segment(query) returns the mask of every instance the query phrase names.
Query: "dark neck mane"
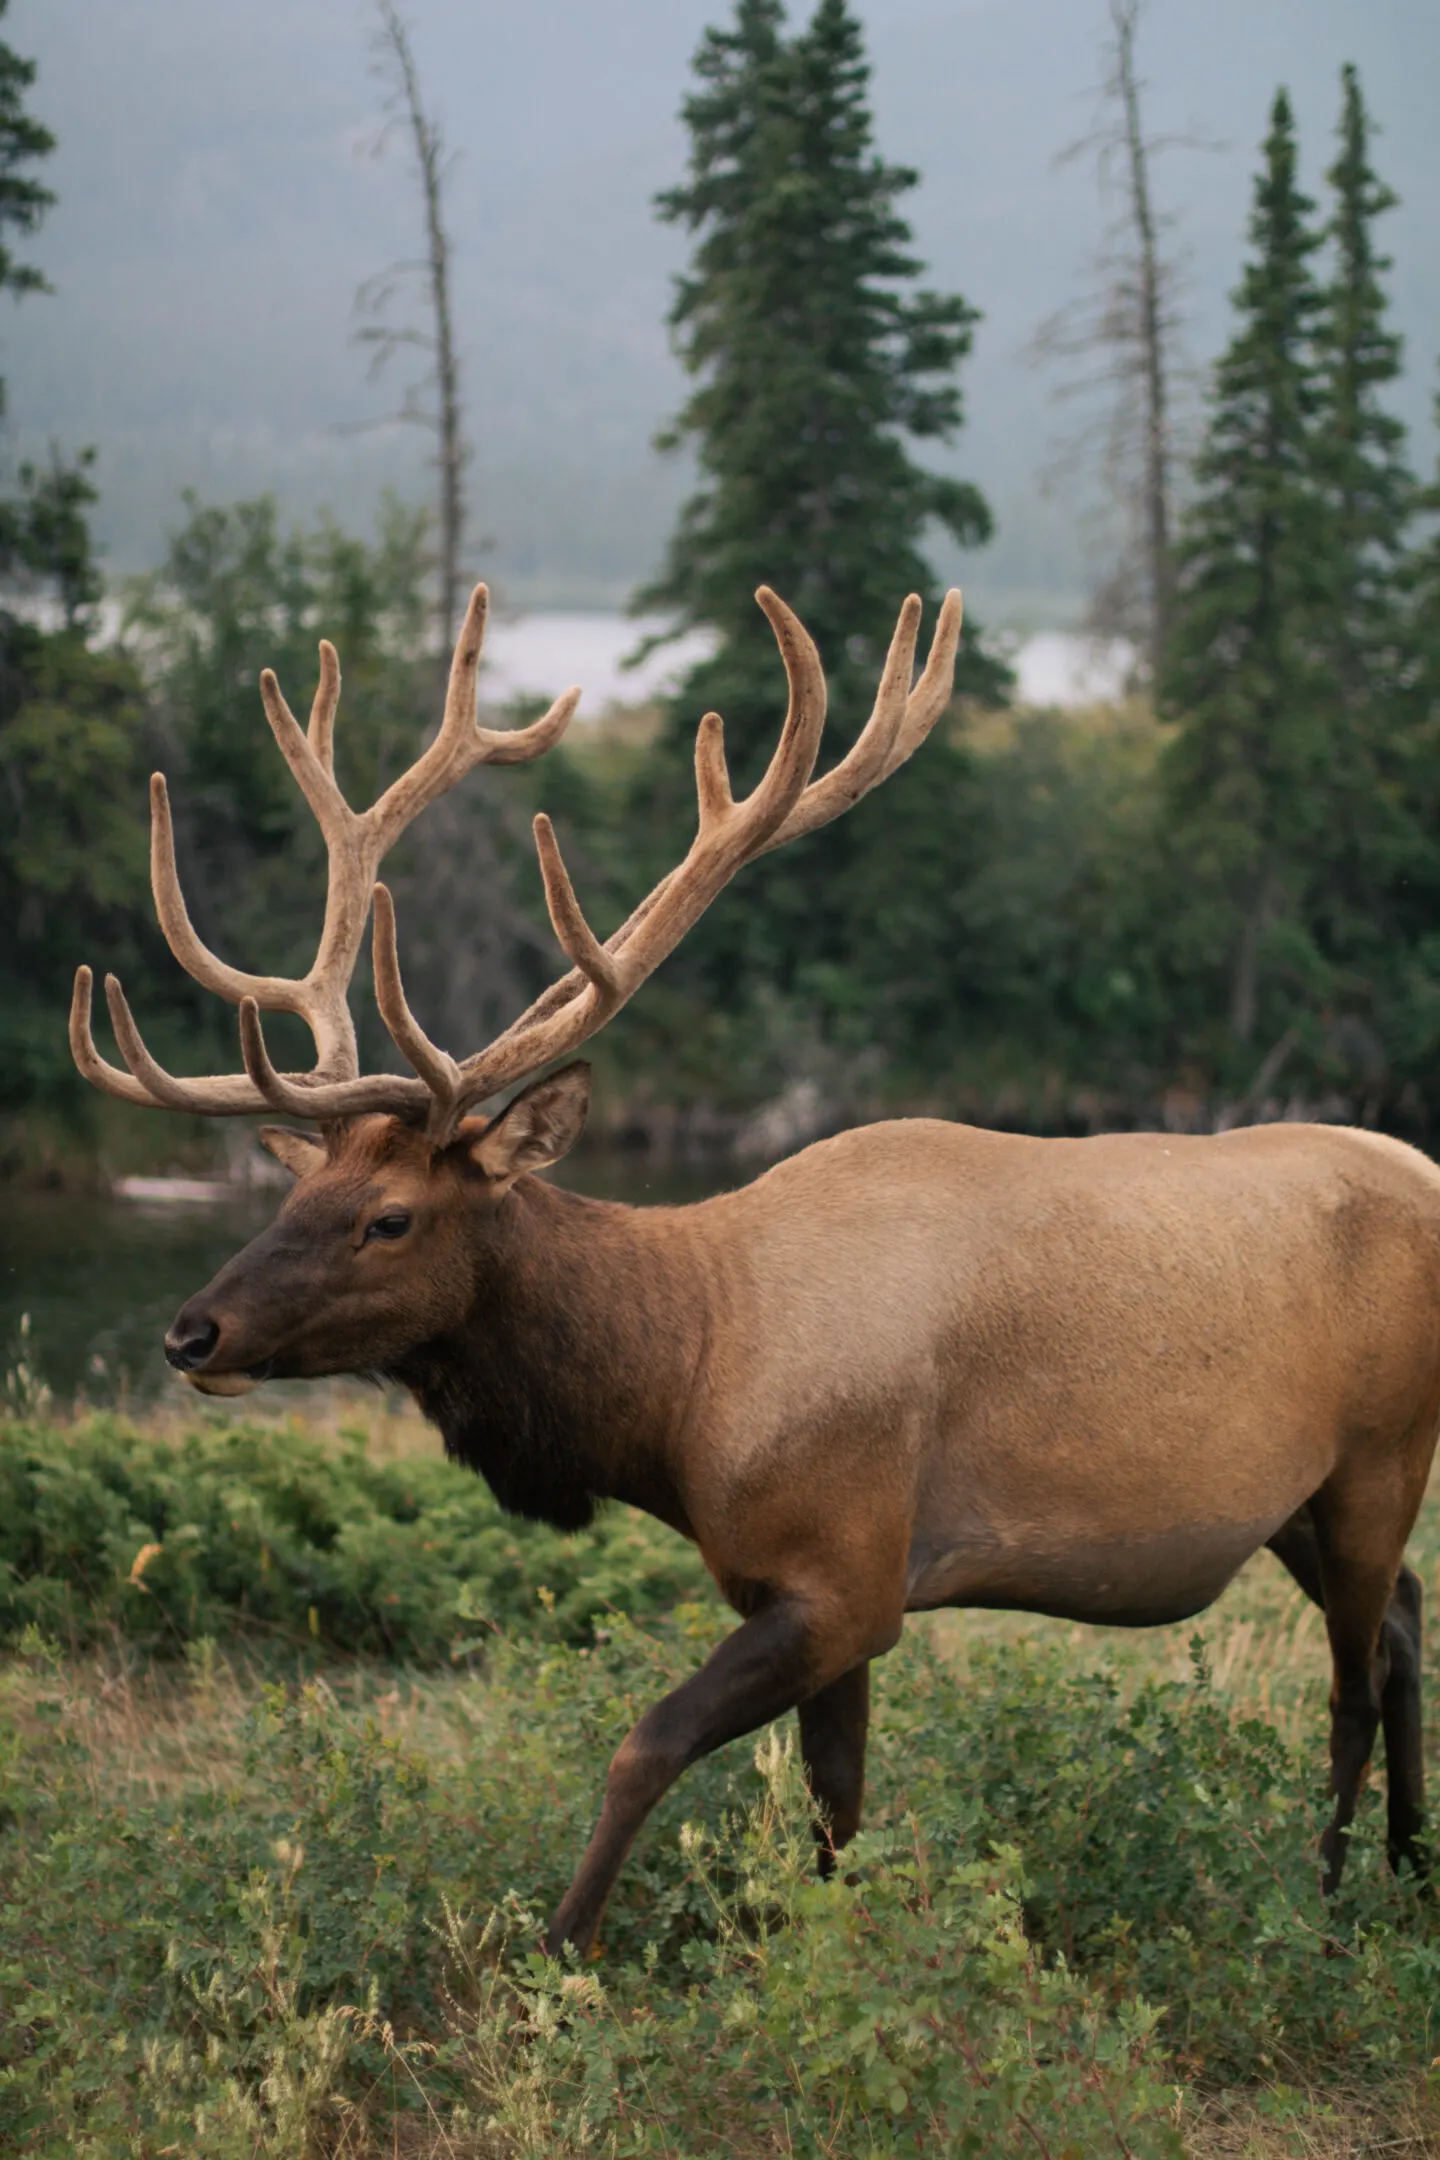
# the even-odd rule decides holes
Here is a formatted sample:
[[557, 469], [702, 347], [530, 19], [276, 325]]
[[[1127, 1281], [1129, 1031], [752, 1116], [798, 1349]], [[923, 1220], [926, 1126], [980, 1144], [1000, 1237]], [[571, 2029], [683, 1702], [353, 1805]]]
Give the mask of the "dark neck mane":
[[629, 1500], [683, 1531], [689, 1528], [670, 1468], [670, 1454], [703, 1347], [700, 1300], [688, 1256], [654, 1235], [654, 1212], [589, 1201], [527, 1177], [517, 1181], [479, 1242], [473, 1306], [464, 1327], [411, 1353], [393, 1370], [443, 1436], [447, 1454], [483, 1474], [503, 1508], [569, 1530], [586, 1526], [601, 1498]]

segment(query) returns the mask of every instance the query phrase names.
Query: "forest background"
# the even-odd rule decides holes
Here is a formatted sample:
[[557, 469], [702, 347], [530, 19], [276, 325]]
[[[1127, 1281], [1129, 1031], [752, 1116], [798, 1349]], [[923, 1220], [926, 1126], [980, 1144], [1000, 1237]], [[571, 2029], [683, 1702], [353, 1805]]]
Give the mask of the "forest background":
[[[1092, 622], [1135, 653], [1129, 696], [1083, 712], [1017, 710], [998, 646], [970, 619], [954, 711], [917, 760], [849, 822], [750, 873], [600, 1047], [602, 1124], [638, 1143], [783, 1145], [856, 1117], [917, 1108], [1052, 1132], [1139, 1123], [1190, 1129], [1285, 1111], [1364, 1120], [1424, 1137], [1440, 1107], [1440, 493], [1416, 467], [1401, 419], [1408, 362], [1391, 324], [1385, 220], [1394, 206], [1360, 77], [1339, 67], [1323, 189], [1304, 192], [1289, 98], [1273, 95], [1232, 291], [1229, 341], [1185, 432], [1180, 239], [1165, 224], [1161, 146], [1146, 132], [1138, 7], [1096, 7], [1097, 129], [1084, 146], [1112, 220], [1096, 261], [1035, 341], [1062, 388], [1088, 381], [1099, 433], [1072, 447], [1071, 486], [1109, 499], [1092, 545]], [[791, 21], [771, 0], [745, 0], [701, 45], [685, 114], [689, 167], [656, 206], [689, 249], [669, 323], [690, 390], [671, 431], [695, 488], [637, 605], [714, 646], [666, 703], [593, 722], [542, 764], [445, 802], [393, 865], [408, 985], [430, 1033], [463, 1052], [500, 1027], [557, 967], [525, 824], [544, 804], [602, 933], [684, 848], [694, 805], [684, 761], [699, 712], [721, 709], [742, 780], [779, 724], [778, 662], [748, 595], [762, 577], [792, 600], [818, 639], [832, 683], [831, 753], [855, 737], [904, 591], [936, 603], [945, 548], [984, 549], [994, 524], [985, 491], [956, 472], [964, 384], [988, 296], [930, 291], [906, 215], [918, 175], [876, 149], [862, 25], [838, 0]], [[248, 967], [303, 972], [319, 911], [321, 847], [263, 728], [254, 681], [267, 663], [303, 698], [321, 633], [339, 645], [345, 672], [339, 760], [352, 799], [368, 799], [424, 741], [458, 575], [484, 565], [484, 500], [389, 498], [372, 530], [282, 512], [272, 496], [219, 504], [187, 496], [156, 570], [106, 582], [91, 534], [105, 445], [60, 444], [15, 466], [4, 510], [0, 665], [0, 1111], [10, 1172], [73, 1176], [146, 1143], [181, 1159], [211, 1136], [128, 1135], [70, 1069], [63, 1018], [76, 962], [115, 967], [163, 1061], [183, 1070], [234, 1065], [233, 1023], [180, 976], [152, 927], [141, 807], [150, 768], [170, 774], [184, 879], [201, 936]], [[43, 310], [52, 139], [32, 64], [5, 47], [0, 76], [0, 288]], [[445, 410], [443, 352], [413, 395], [460, 476], [485, 421], [481, 394]], [[406, 106], [393, 13], [380, 11], [401, 136], [425, 163], [425, 85]], [[369, 312], [373, 352], [431, 336], [432, 278], [415, 318]], [[463, 266], [435, 142], [431, 222]], [[360, 987], [362, 1041], [372, 1063], [390, 1049]]]

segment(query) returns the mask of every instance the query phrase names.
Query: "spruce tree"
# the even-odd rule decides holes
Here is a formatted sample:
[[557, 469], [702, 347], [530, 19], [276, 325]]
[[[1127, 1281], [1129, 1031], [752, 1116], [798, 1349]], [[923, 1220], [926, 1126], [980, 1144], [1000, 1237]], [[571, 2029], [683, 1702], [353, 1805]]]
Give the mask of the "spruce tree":
[[[692, 143], [687, 181], [659, 198], [660, 214], [696, 237], [692, 268], [678, 282], [670, 320], [685, 367], [697, 384], [662, 445], [695, 444], [702, 486], [685, 508], [660, 574], [634, 604], [667, 612], [678, 629], [702, 624], [719, 635], [719, 653], [686, 684], [684, 714], [711, 703], [724, 714], [733, 761], [744, 778], [773, 741], [776, 721], [775, 647], [751, 594], [767, 581], [799, 612], [823, 652], [832, 686], [832, 727], [842, 743], [859, 730], [899, 604], [909, 590], [939, 597], [920, 544], [933, 521], [970, 546], [988, 538], [991, 514], [975, 487], [921, 468], [909, 445], [951, 438], [963, 416], [954, 371], [969, 351], [977, 312], [964, 299], [915, 288], [921, 270], [897, 203], [919, 176], [874, 154], [861, 26], [842, 0], [821, 0], [809, 27], [788, 36], [780, 0], [740, 0], [732, 27], [708, 31], [695, 62], [701, 85], [683, 107]], [[1005, 677], [980, 654], [972, 629], [962, 665], [962, 688], [994, 696]]]
[[[1311, 264], [1319, 243], [1311, 203], [1298, 188], [1295, 130], [1284, 90], [1275, 96], [1249, 228], [1253, 253], [1232, 299], [1240, 321], [1215, 373], [1206, 437], [1195, 467], [1196, 497], [1185, 521], [1179, 555], [1174, 629], [1162, 683], [1162, 705], [1179, 722], [1166, 773], [1174, 877], [1186, 899], [1176, 929], [1176, 960], [1200, 999], [1190, 1018], [1226, 1009], [1230, 1052], [1250, 1044], [1268, 1003], [1266, 976], [1310, 983], [1322, 969], [1304, 930], [1305, 874], [1325, 818], [1327, 744], [1322, 721], [1324, 675], [1316, 645], [1316, 624], [1333, 578], [1327, 510], [1317, 476], [1316, 426], [1321, 394], [1313, 343], [1323, 301]], [[1213, 1046], [1224, 1064], [1225, 1034]]]
[[[53, 193], [36, 180], [29, 168], [55, 150], [55, 137], [26, 108], [24, 100], [36, 77], [36, 63], [17, 54], [9, 45], [0, 40], [0, 289], [17, 295], [49, 289], [39, 268], [17, 260], [7, 238], [7, 230], [26, 235], [34, 231], [55, 200]], [[8, 12], [9, 0], [0, 0], [0, 19]]]
[[[974, 546], [990, 535], [990, 511], [976, 487], [921, 466], [914, 446], [948, 441], [963, 419], [956, 370], [970, 349], [977, 313], [965, 299], [925, 288], [899, 204], [918, 176], [875, 153], [861, 26], [842, 0], [820, 0], [807, 26], [790, 30], [780, 0], [739, 0], [730, 24], [707, 32], [695, 64], [700, 83], [683, 108], [691, 145], [686, 181], [659, 199], [660, 214], [694, 236], [690, 269], [678, 282], [670, 322], [694, 388], [663, 444], [694, 446], [701, 484], [683, 512], [660, 573], [634, 605], [716, 634], [717, 652], [682, 684], [635, 802], [660, 864], [686, 845], [695, 819], [689, 760], [697, 716], [718, 709], [737, 786], [749, 786], [773, 750], [785, 702], [774, 640], [752, 597], [766, 581], [795, 608], [820, 647], [830, 689], [825, 759], [837, 757], [864, 725], [900, 604], [910, 590], [927, 599], [927, 636], [940, 595], [922, 545], [935, 526]], [[852, 817], [746, 871], [743, 892], [700, 925], [671, 969], [706, 1020], [693, 1048], [723, 1093], [743, 1071], [745, 1092], [764, 1092], [796, 1075], [813, 1053], [822, 1066], [856, 1049], [921, 1064], [954, 1027], [962, 939], [953, 920], [973, 816], [966, 754], [939, 729], [917, 758]], [[969, 621], [956, 686], [971, 695], [1002, 700], [1009, 674], [983, 653]]]
[[1322, 629], [1342, 693], [1350, 703], [1372, 702], [1395, 670], [1406, 529], [1415, 503], [1415, 483], [1404, 456], [1405, 428], [1381, 401], [1401, 372], [1401, 339], [1387, 326], [1383, 277], [1391, 263], [1376, 247], [1373, 224], [1398, 201], [1369, 164], [1371, 125], [1354, 65], [1343, 68], [1339, 155], [1327, 174], [1335, 201], [1328, 231], [1335, 259], [1319, 325], [1318, 469], [1332, 516], [1329, 557], [1335, 571], [1330, 610]]
[[1435, 887], [1435, 848], [1423, 775], [1425, 752], [1412, 723], [1413, 658], [1406, 635], [1407, 533], [1417, 502], [1417, 486], [1405, 460], [1405, 428], [1382, 401], [1401, 371], [1401, 340], [1388, 326], [1383, 278], [1391, 264], [1376, 245], [1375, 224], [1398, 200], [1370, 165], [1371, 124], [1354, 66], [1343, 69], [1338, 155], [1331, 167], [1330, 269], [1317, 326], [1318, 393], [1314, 466], [1325, 512], [1324, 592], [1314, 628], [1321, 671], [1311, 723], [1326, 734], [1325, 821], [1317, 835], [1309, 902], [1311, 935], [1336, 971], [1337, 1000], [1351, 1035], [1356, 1019], [1393, 1037], [1408, 1031], [1396, 998], [1397, 965], [1423, 926], [1415, 920], [1415, 897]]

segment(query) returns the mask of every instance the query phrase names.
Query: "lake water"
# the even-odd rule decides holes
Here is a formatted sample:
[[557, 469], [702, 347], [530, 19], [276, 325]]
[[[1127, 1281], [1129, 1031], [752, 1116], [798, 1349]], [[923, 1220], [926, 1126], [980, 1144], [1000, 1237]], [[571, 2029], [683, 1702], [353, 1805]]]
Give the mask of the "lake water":
[[[571, 683], [582, 686], [581, 717], [597, 717], [611, 702], [633, 703], [663, 694], [711, 648], [706, 633], [692, 633], [654, 651], [637, 669], [625, 669], [623, 662], [647, 635], [664, 627], [660, 620], [634, 620], [608, 613], [575, 611], [492, 618], [487, 633], [482, 698], [499, 703], [522, 692], [552, 697]], [[1119, 640], [1099, 640], [1076, 633], [1056, 630], [999, 642], [1016, 671], [1018, 700], [1025, 705], [1079, 706], [1119, 696], [1135, 657], [1132, 648]]]
[[[0, 1387], [21, 1358], [63, 1405], [82, 1393], [91, 1402], [147, 1404], [166, 1393], [181, 1401], [180, 1385], [164, 1363], [160, 1341], [177, 1311], [238, 1248], [273, 1219], [283, 1193], [242, 1193], [208, 1204], [147, 1205], [104, 1198], [5, 1193], [0, 1211]], [[696, 1199], [736, 1181], [724, 1172], [657, 1172], [628, 1159], [593, 1156], [566, 1164], [565, 1185], [598, 1196], [651, 1204]]]

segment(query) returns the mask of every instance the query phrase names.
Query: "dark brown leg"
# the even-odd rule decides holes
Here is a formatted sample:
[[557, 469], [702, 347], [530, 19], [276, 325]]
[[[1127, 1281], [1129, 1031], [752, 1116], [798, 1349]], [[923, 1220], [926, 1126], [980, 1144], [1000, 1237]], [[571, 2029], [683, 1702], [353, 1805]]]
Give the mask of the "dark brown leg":
[[1411, 1568], [1402, 1565], [1387, 1614], [1384, 1634], [1389, 1656], [1389, 1670], [1382, 1697], [1382, 1717], [1386, 1748], [1388, 1793], [1387, 1848], [1391, 1866], [1397, 1870], [1404, 1859], [1422, 1877], [1428, 1870], [1423, 1838], [1425, 1826], [1421, 1678], [1422, 1656], [1422, 1594], [1419, 1580]]
[[1311, 1507], [1299, 1512], [1269, 1544], [1307, 1595], [1325, 1611], [1333, 1658], [1331, 1758], [1336, 1811], [1322, 1844], [1327, 1895], [1337, 1887], [1343, 1869], [1349, 1828], [1380, 1723], [1385, 1731], [1388, 1794], [1387, 1847], [1392, 1868], [1405, 1860], [1422, 1869], [1423, 1787], [1420, 1704], [1420, 1586], [1411, 1569], [1388, 1566], [1382, 1549], [1386, 1541], [1371, 1509], [1367, 1516], [1343, 1493], [1318, 1495]]
[[[611, 1763], [601, 1817], [578, 1870], [546, 1933], [546, 1950], [553, 1955], [567, 1942], [583, 1955], [593, 1943], [608, 1894], [645, 1817], [687, 1766], [731, 1739], [761, 1727], [829, 1686], [852, 1666], [864, 1644], [830, 1642], [794, 1598], [776, 1598], [723, 1642], [695, 1675], [645, 1713], [623, 1743]], [[899, 1630], [898, 1616], [893, 1633], [871, 1646], [877, 1652], [890, 1646]]]
[[832, 1873], [835, 1853], [853, 1838], [861, 1819], [869, 1709], [869, 1662], [857, 1666], [800, 1704], [798, 1713], [803, 1760], [808, 1784], [817, 1809], [816, 1835], [821, 1875]]

